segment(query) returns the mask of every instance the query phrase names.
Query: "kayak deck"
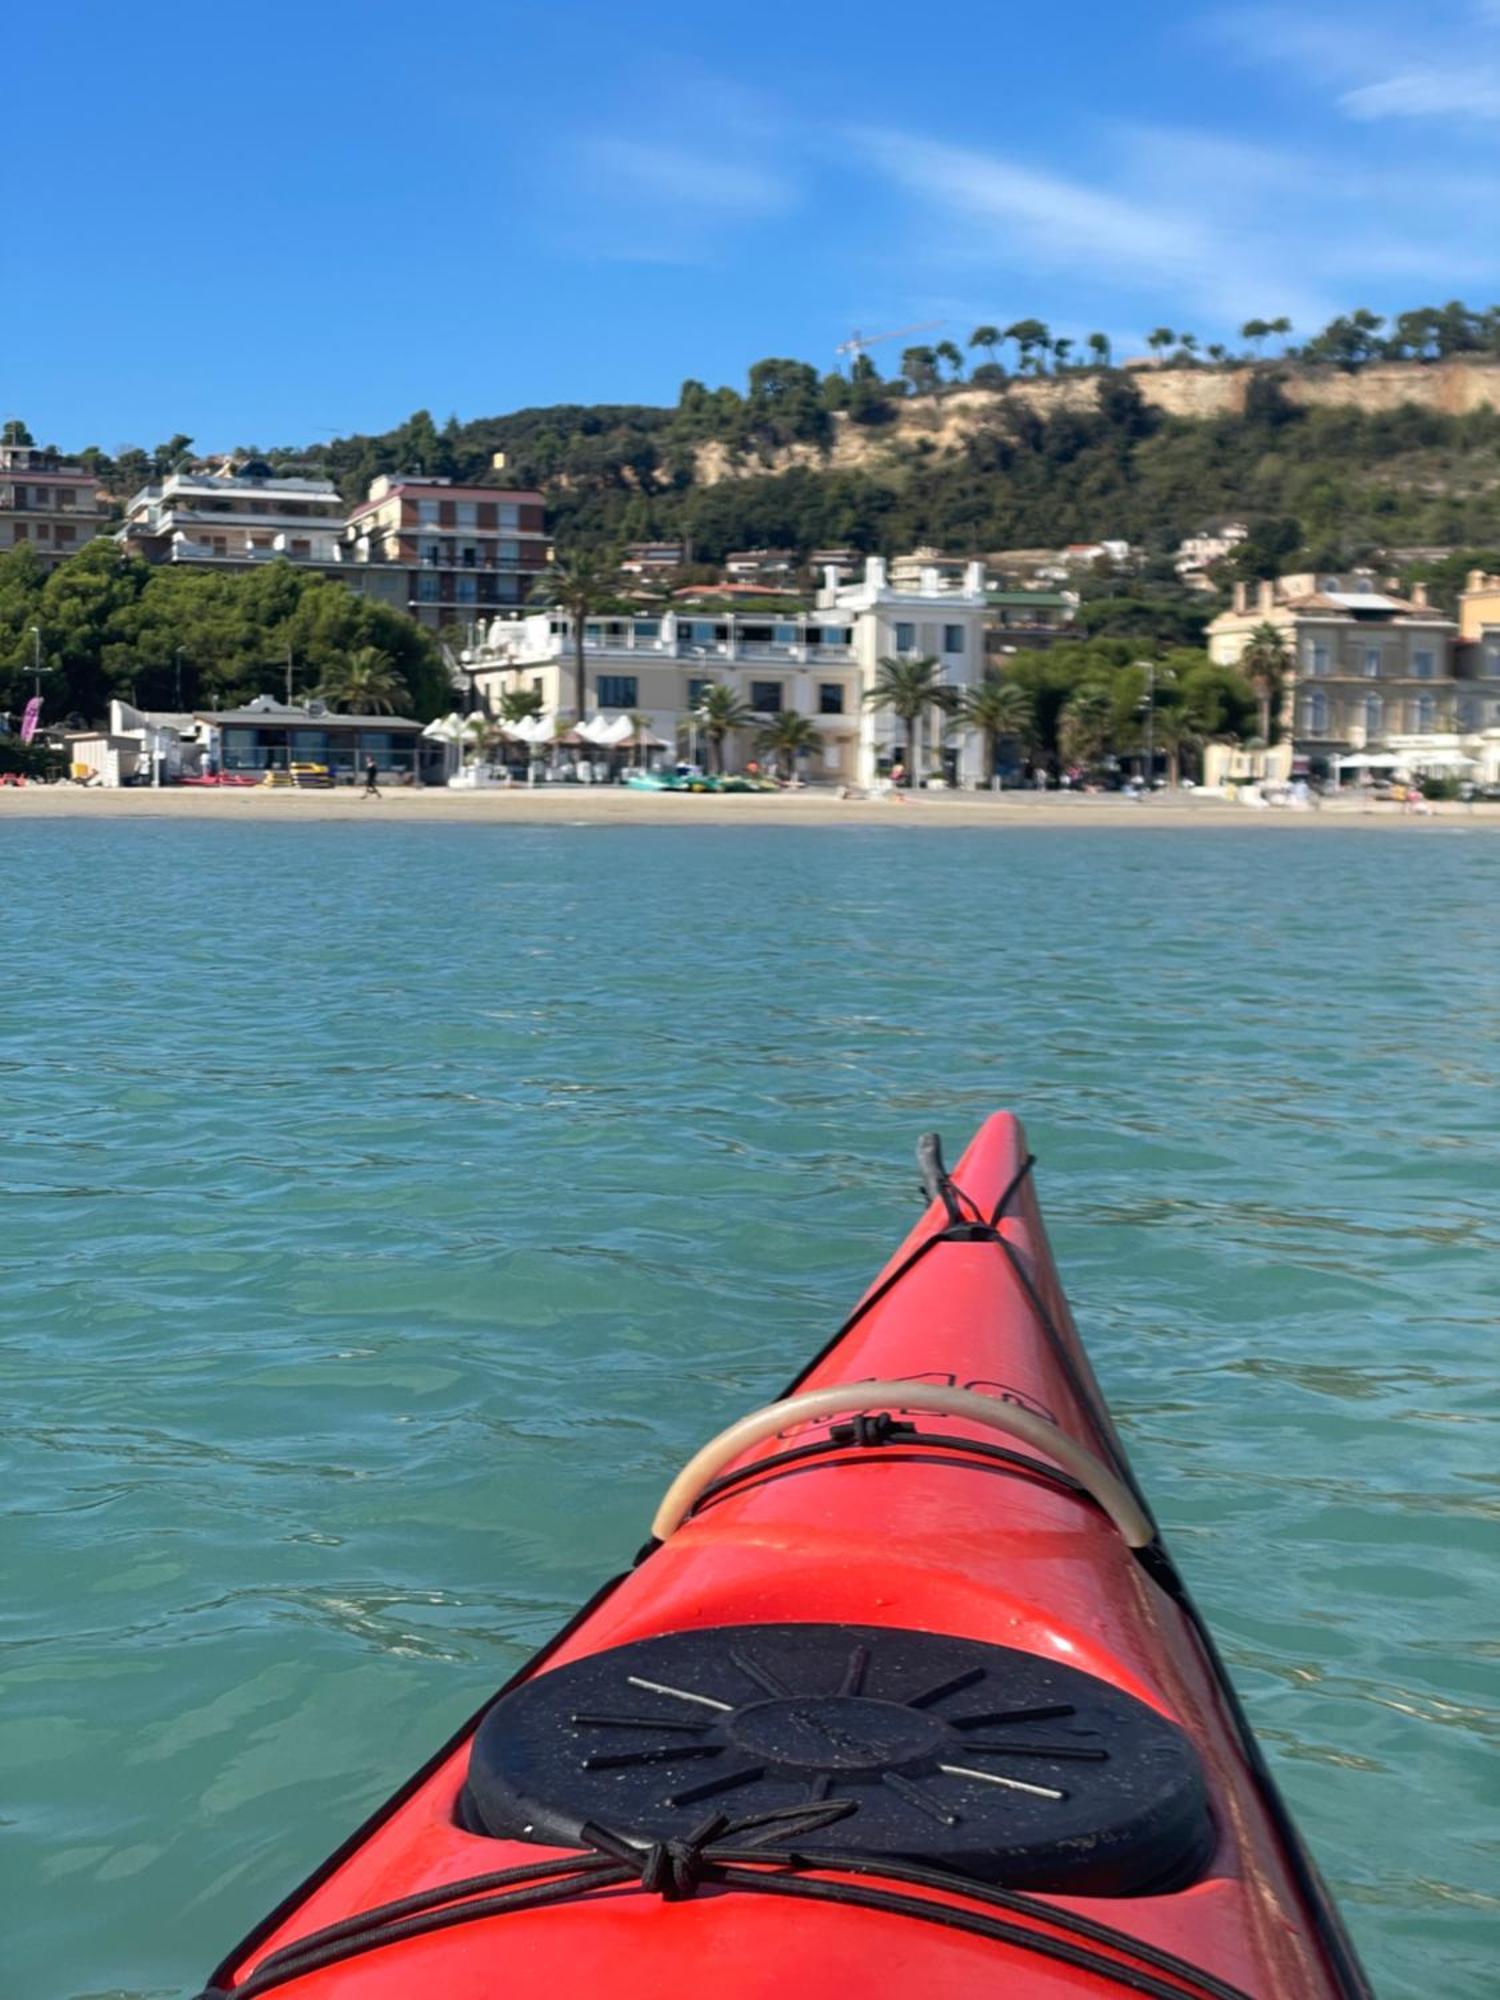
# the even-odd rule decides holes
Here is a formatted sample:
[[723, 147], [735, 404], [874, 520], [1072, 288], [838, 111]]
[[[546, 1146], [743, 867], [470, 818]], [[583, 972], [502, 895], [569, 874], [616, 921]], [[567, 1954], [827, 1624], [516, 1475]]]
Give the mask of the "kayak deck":
[[218, 1970], [213, 1991], [282, 1991], [302, 2000], [388, 2000], [434, 1991], [461, 2000], [494, 1994], [673, 1994], [712, 1979], [717, 2000], [752, 2000], [804, 1979], [957, 1997], [1023, 1980], [1027, 1995], [1339, 1996], [1368, 1990], [1261, 1765], [1222, 1669], [1148, 1521], [1141, 1549], [1059, 1458], [965, 1416], [908, 1408], [885, 1393], [872, 1412], [861, 1384], [898, 1382], [977, 1394], [1055, 1429], [1139, 1497], [1053, 1270], [1016, 1119], [989, 1119], [950, 1178], [928, 1157], [929, 1210], [853, 1315], [791, 1389], [848, 1388], [844, 1410], [779, 1429], [740, 1453], [674, 1524]]

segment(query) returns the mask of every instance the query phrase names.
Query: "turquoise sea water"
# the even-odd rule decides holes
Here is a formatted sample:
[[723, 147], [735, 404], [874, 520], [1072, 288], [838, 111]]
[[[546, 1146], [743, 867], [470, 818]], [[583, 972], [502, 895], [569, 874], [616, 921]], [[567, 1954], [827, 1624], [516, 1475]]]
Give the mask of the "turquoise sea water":
[[667, 1476], [712, 1429], [773, 1392], [838, 1319], [914, 1217], [913, 1138], [937, 1124], [954, 1152], [990, 1108], [1023, 1112], [1065, 1283], [1135, 1459], [1384, 1996], [1488, 1996], [1497, 1987], [1496, 1298], [1500, 1290], [1495, 1128], [1500, 1099], [1500, 840], [1481, 827], [1163, 832], [434, 828], [63, 823], [0, 827], [6, 886], [0, 1049], [0, 1389], [4, 1413], [0, 1738], [8, 2000], [192, 1994], [218, 1955], [634, 1549]]

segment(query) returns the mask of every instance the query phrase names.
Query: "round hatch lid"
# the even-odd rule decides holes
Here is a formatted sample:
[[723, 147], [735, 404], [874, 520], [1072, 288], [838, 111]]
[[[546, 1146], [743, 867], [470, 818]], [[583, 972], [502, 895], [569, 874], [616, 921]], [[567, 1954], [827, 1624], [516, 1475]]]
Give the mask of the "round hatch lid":
[[797, 1848], [913, 1860], [1013, 1888], [1111, 1897], [1177, 1889], [1203, 1869], [1214, 1842], [1201, 1762], [1185, 1732], [1144, 1704], [1094, 1676], [1017, 1649], [896, 1628], [825, 1624], [766, 1624], [679, 1631], [607, 1650], [540, 1674], [498, 1699], [476, 1731], [459, 1815], [470, 1831], [552, 1845], [577, 1846], [587, 1820], [644, 1843], [687, 1837], [716, 1810], [735, 1817], [798, 1804], [847, 1799], [856, 1809], [821, 1833], [797, 1836]]

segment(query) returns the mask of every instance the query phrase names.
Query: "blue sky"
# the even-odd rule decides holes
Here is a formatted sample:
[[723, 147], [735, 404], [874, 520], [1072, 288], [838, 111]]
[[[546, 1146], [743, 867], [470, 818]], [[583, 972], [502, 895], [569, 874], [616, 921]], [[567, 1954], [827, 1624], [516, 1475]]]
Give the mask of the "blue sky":
[[[4, 28], [8, 198], [0, 231], [0, 409], [67, 448], [155, 443], [181, 428], [207, 449], [385, 428], [418, 407], [470, 417], [541, 402], [672, 401], [684, 376], [738, 384], [756, 357], [792, 353], [827, 367], [844, 335], [936, 319], [961, 343], [976, 322], [1039, 315], [1059, 331], [1105, 330], [1126, 353], [1158, 322], [1223, 339], [1247, 316], [1287, 314], [1305, 331], [1342, 309], [1500, 297], [1500, 0], [1305, 0], [1303, 5], [1021, 7], [954, 0], [930, 13], [888, 0], [730, 7], [448, 0], [442, 6], [156, 0], [148, 8], [86, 0], [68, 9], [21, 9]], [[894, 368], [901, 342], [875, 352]]]

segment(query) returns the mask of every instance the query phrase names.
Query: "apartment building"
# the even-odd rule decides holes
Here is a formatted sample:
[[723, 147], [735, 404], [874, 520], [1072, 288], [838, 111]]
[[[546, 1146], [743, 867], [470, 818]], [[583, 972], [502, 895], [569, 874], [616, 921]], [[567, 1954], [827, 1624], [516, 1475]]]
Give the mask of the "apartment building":
[[1041, 649], [1077, 635], [1074, 624], [1078, 602], [1076, 593], [1066, 591], [1020, 590], [990, 587], [986, 593], [987, 616], [984, 647], [991, 664], [1000, 671], [1005, 658], [1021, 650]]
[[795, 550], [776, 548], [758, 548], [727, 554], [723, 564], [724, 575], [728, 583], [771, 590], [786, 589], [795, 583], [798, 566]]
[[912, 551], [890, 558], [888, 564], [889, 587], [898, 591], [920, 591], [924, 575], [935, 576], [944, 587], [959, 587], [968, 568], [969, 558], [951, 555], [931, 547], [920, 547]]
[[626, 546], [619, 566], [622, 573], [644, 583], [675, 583], [686, 561], [686, 545], [681, 541], [633, 542]]
[[102, 529], [108, 512], [93, 475], [67, 463], [53, 450], [32, 445], [4, 444], [0, 446], [0, 552], [19, 545], [31, 545], [44, 568], [51, 568], [91, 540]]
[[[643, 715], [652, 731], [690, 756], [705, 754], [693, 717], [705, 688], [716, 681], [732, 687], [760, 725], [789, 710], [811, 718], [824, 740], [807, 775], [827, 783], [867, 783], [909, 753], [901, 724], [866, 701], [883, 658], [937, 658], [946, 684], [957, 691], [983, 677], [986, 606], [982, 567], [972, 564], [957, 586], [945, 585], [932, 570], [920, 576], [916, 590], [898, 591], [889, 584], [883, 560], [870, 558], [858, 583], [825, 585], [812, 608], [782, 615], [679, 603], [659, 615], [623, 615], [589, 620], [584, 631], [589, 713]], [[493, 711], [502, 693], [533, 690], [551, 715], [575, 710], [572, 622], [555, 611], [493, 621], [464, 659], [477, 700]], [[926, 766], [954, 785], [982, 782], [983, 744], [974, 733], [948, 727], [936, 746], [936, 717], [929, 719]], [[746, 726], [727, 747], [732, 766], [755, 756], [755, 726]]]
[[383, 474], [371, 484], [367, 499], [351, 511], [345, 531], [346, 580], [357, 589], [399, 605], [425, 625], [436, 626], [474, 619], [484, 611], [523, 605], [548, 565], [543, 499], [539, 491], [456, 485], [446, 478]]
[[1305, 758], [1314, 774], [1326, 774], [1340, 757], [1377, 748], [1408, 748], [1411, 741], [1456, 731], [1460, 685], [1455, 676], [1456, 623], [1428, 603], [1423, 585], [1403, 599], [1367, 571], [1348, 575], [1298, 574], [1235, 588], [1232, 608], [1209, 622], [1206, 641], [1211, 658], [1225, 665], [1237, 664], [1258, 626], [1268, 625], [1281, 635], [1293, 667], [1283, 692], [1282, 726], [1290, 752]]
[[282, 478], [224, 471], [174, 473], [143, 488], [129, 501], [117, 540], [129, 551], [152, 563], [185, 564], [226, 571], [278, 560], [335, 574], [342, 569], [344, 506], [334, 482], [320, 478]]

